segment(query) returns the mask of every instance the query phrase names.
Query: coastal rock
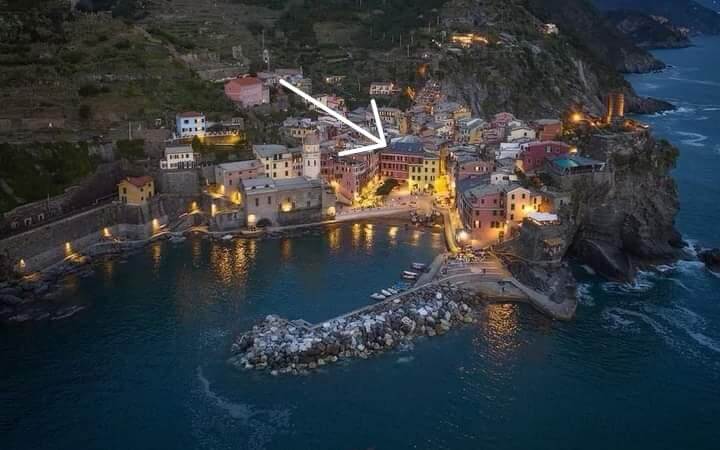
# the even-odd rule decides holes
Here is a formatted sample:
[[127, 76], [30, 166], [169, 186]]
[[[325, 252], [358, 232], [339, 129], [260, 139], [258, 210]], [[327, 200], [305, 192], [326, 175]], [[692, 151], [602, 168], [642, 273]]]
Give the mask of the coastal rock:
[[698, 254], [698, 258], [704, 263], [709, 270], [716, 272], [720, 272], [720, 248], [711, 249], [702, 251]]
[[665, 263], [677, 259], [683, 244], [681, 237], [675, 226], [675, 218], [679, 209], [677, 188], [671, 174], [678, 155], [678, 150], [666, 141], [653, 139], [647, 131], [596, 135], [581, 143], [591, 158], [607, 161], [607, 167], [610, 177], [602, 181], [578, 180], [572, 187], [574, 198], [572, 211], [568, 212], [564, 222], [572, 225], [568, 232], [572, 237], [571, 251], [598, 273], [608, 278], [626, 281], [634, 279], [636, 267], [647, 264]]

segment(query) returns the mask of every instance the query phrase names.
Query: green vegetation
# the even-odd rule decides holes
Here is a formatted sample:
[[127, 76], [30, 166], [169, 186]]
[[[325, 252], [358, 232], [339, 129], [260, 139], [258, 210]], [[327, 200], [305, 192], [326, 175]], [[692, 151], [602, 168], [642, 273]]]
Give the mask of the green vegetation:
[[378, 187], [376, 191], [376, 195], [380, 196], [384, 196], [389, 195], [392, 190], [399, 185], [397, 180], [391, 178], [386, 180], [385, 180], [383, 184], [379, 187]]
[[47, 144], [35, 143], [22, 145], [0, 144], [0, 212], [7, 211], [23, 203], [35, 201], [51, 196], [60, 194], [68, 187], [93, 172], [98, 162], [95, 158], [89, 155], [87, 143], [78, 144], [65, 142]]
[[136, 160], [145, 158], [144, 145], [144, 139], [137, 139], [129, 140], [119, 140], [116, 142], [116, 146], [118, 157], [130, 160]]

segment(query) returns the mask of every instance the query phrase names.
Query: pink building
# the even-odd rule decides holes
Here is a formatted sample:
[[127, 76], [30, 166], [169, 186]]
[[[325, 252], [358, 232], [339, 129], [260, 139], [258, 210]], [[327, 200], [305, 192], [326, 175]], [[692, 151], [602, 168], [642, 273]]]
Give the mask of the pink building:
[[456, 168], [456, 181], [460, 181], [471, 178], [476, 178], [484, 175], [489, 176], [495, 169], [495, 165], [494, 161], [476, 160], [470, 160], [468, 161], [458, 161]]
[[336, 153], [327, 151], [322, 153], [321, 158], [321, 174], [324, 180], [333, 186], [338, 194], [348, 201], [352, 201], [371, 180], [377, 175], [378, 163], [378, 155], [373, 152], [342, 157], [338, 157]]
[[515, 120], [515, 116], [513, 114], [506, 112], [500, 112], [502, 113], [495, 114], [491, 123], [493, 127], [500, 128], [504, 128], [508, 127], [509, 123]]
[[240, 104], [244, 107], [249, 107], [262, 104], [269, 102], [269, 95], [267, 89], [259, 79], [255, 77], [245, 77], [231, 80], [225, 84], [225, 95], [232, 101]]
[[566, 143], [555, 141], [546, 141], [542, 142], [529, 143], [526, 148], [518, 155], [518, 167], [524, 172], [534, 172], [544, 167], [546, 160], [560, 156], [569, 154], [570, 150], [570, 146]]
[[392, 178], [400, 182], [404, 182], [408, 180], [410, 176], [409, 165], [419, 165], [423, 164], [424, 152], [413, 149], [397, 148], [396, 149], [386, 148], [380, 154], [380, 171], [382, 176], [386, 178]]
[[469, 232], [471, 239], [480, 245], [490, 243], [505, 238], [506, 228], [505, 188], [502, 186], [486, 184], [481, 184], [465, 188], [461, 186], [458, 198], [458, 211], [465, 228]]

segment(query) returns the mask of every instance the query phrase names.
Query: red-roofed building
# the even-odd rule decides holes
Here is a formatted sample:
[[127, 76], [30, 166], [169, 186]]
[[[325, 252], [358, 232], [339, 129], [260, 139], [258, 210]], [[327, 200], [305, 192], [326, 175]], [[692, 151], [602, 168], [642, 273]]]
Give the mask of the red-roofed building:
[[144, 204], [155, 195], [153, 178], [149, 176], [142, 176], [138, 177], [127, 177], [118, 184], [118, 192], [120, 201], [125, 204], [132, 205], [140, 205]]
[[269, 91], [267, 87], [263, 85], [262, 81], [255, 77], [244, 77], [231, 80], [226, 83], [224, 89], [227, 97], [234, 102], [238, 103], [244, 107], [249, 107], [269, 103]]

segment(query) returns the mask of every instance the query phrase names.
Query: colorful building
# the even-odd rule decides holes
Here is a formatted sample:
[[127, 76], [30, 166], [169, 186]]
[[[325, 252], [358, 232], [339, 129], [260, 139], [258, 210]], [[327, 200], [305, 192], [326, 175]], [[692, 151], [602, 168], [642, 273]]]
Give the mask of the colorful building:
[[536, 121], [534, 125], [536, 132], [536, 138], [540, 141], [553, 141], [557, 139], [562, 134], [563, 130], [562, 121], [555, 119], [542, 119]]
[[457, 208], [462, 221], [474, 244], [482, 245], [505, 239], [506, 234], [506, 203], [505, 186], [478, 183], [473, 180], [467, 180], [458, 186]]
[[154, 195], [154, 182], [152, 177], [148, 176], [142, 176], [138, 177], [127, 177], [118, 184], [118, 192], [120, 201], [124, 204], [136, 206], [146, 204]]
[[252, 160], [240, 161], [220, 164], [215, 167], [215, 180], [220, 189], [220, 193], [226, 196], [236, 203], [240, 203], [240, 188], [242, 181], [257, 178], [264, 175], [264, 169], [262, 164], [257, 160]]
[[546, 141], [527, 144], [518, 156], [517, 165], [519, 169], [526, 173], [533, 173], [544, 168], [547, 160], [555, 157], [566, 155], [570, 153], [570, 146], [565, 143], [557, 141]]
[[179, 137], [190, 137], [198, 135], [202, 136], [205, 134], [207, 127], [206, 118], [204, 114], [192, 111], [190, 112], [184, 112], [176, 115], [176, 135]]
[[269, 103], [269, 90], [260, 79], [253, 77], [244, 77], [231, 80], [225, 83], [224, 89], [227, 97], [234, 102], [246, 107], [254, 106]]
[[432, 191], [436, 190], [438, 182], [443, 174], [441, 168], [440, 159], [437, 155], [427, 152], [422, 152], [420, 164], [408, 164], [409, 175], [408, 180], [408, 185], [411, 191]]
[[303, 171], [302, 148], [289, 148], [283, 145], [273, 144], [264, 144], [262, 145], [254, 145], [253, 150], [254, 154], [264, 167], [264, 173], [269, 177], [275, 179], [279, 179], [299, 177], [303, 175]]

